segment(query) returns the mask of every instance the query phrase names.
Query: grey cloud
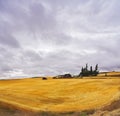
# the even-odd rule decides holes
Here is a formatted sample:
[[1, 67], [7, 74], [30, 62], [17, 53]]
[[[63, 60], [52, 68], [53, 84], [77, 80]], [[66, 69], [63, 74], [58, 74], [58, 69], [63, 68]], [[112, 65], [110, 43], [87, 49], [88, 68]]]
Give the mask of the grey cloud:
[[6, 35], [0, 35], [0, 44], [2, 45], [6, 45], [12, 47], [19, 48], [20, 46], [20, 45], [16, 39], [10, 35], [6, 33], [3, 33]]
[[119, 70], [119, 60], [120, 56], [119, 49], [119, 35], [120, 23], [119, 19], [120, 17], [119, 12], [120, 4], [119, 0], [102, 0], [98, 1], [94, 0], [77, 0], [71, 1], [67, 0], [63, 1], [59, 0], [43, 0], [39, 1], [35, 0], [22, 0], [20, 1], [16, 0], [12, 1], [8, 0], [1, 0], [0, 3], [0, 58], [1, 66], [0, 68], [1, 76], [21, 76], [54, 75], [66, 73], [78, 74], [82, 66], [88, 63], [91, 65], [99, 64], [100, 70]]

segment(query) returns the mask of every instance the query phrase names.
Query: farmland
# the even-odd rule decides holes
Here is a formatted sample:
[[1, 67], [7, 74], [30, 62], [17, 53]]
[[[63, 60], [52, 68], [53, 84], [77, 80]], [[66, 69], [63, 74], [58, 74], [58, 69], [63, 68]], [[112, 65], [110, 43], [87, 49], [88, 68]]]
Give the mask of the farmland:
[[38, 112], [44, 111], [45, 112], [73, 112], [77, 112], [87, 110], [95, 109], [99, 109], [110, 104], [112, 102], [119, 99], [120, 95], [120, 79], [118, 78], [102, 79], [93, 79], [89, 78], [77, 79], [53, 79], [49, 78], [48, 80], [43, 80], [40, 78], [29, 78], [31, 79], [1, 80], [0, 83], [0, 101], [3, 105], [8, 104], [7, 107], [13, 107], [17, 109], [21, 109], [29, 111]]

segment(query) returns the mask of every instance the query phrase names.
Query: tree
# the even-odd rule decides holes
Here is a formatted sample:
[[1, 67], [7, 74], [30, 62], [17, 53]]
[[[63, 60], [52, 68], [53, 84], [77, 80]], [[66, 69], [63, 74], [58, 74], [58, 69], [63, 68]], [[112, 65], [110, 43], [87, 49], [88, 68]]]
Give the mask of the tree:
[[84, 72], [84, 68], [82, 66], [80, 74], [77, 76], [82, 76]]
[[97, 76], [98, 72], [99, 74], [98, 68], [98, 64], [96, 64], [95, 69], [94, 71], [91, 65], [90, 68], [90, 70], [88, 70], [88, 65], [87, 63], [84, 69], [83, 66], [79, 75], [80, 76]]
[[84, 70], [83, 67], [82, 67], [81, 71], [83, 74]]
[[98, 64], [96, 64], [95, 69], [97, 72], [98, 70]]
[[93, 70], [91, 65], [90, 67], [90, 71], [89, 72], [91, 76], [93, 74]]
[[93, 72], [92, 65], [90, 68], [90, 72]]
[[98, 69], [98, 64], [96, 64], [94, 72], [94, 76], [97, 76], [99, 72]]
[[87, 72], [88, 70], [88, 64], [86, 64], [86, 68], [85, 68]]

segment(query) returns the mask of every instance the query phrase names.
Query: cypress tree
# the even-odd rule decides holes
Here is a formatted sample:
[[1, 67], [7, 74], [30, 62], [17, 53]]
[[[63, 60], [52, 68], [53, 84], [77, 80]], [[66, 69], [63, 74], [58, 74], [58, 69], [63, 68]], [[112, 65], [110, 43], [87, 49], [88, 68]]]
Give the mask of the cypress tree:
[[95, 69], [95, 71], [98, 71], [98, 64], [96, 64]]
[[86, 64], [86, 71], [88, 71], [88, 64]]
[[93, 70], [92, 69], [92, 65], [90, 68], [91, 73]]

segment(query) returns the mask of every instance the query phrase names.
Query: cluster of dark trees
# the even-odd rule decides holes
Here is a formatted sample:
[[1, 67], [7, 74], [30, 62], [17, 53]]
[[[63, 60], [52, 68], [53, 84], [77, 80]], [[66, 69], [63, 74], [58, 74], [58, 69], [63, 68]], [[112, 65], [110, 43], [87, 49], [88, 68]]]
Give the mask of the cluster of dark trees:
[[81, 72], [80, 71], [79, 75], [73, 76], [70, 74], [59, 75], [54, 77], [53, 78], [53, 79], [57, 79], [70, 78], [75, 78], [87, 76], [97, 76], [99, 72], [98, 68], [98, 64], [96, 64], [94, 70], [92, 66], [91, 65], [89, 69], [88, 66], [88, 65], [87, 63], [85, 67], [82, 67]]
[[82, 67], [81, 71], [79, 75], [80, 76], [97, 76], [99, 72], [98, 69], [98, 65], [97, 63], [95, 67], [93, 71], [93, 67], [91, 65], [89, 69], [88, 70], [88, 65], [87, 63], [85, 67]]

